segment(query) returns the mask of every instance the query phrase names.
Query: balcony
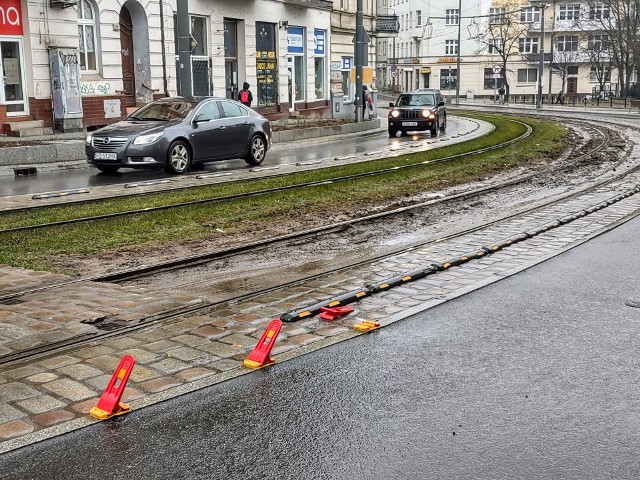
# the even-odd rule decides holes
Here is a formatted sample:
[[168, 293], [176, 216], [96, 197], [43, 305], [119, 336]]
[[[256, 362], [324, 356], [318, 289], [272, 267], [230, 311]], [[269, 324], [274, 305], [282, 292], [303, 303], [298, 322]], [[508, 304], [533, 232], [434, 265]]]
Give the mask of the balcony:
[[400, 27], [399, 19], [397, 15], [387, 15], [385, 16], [380, 16], [376, 17], [375, 22], [375, 32], [383, 34], [398, 34]]

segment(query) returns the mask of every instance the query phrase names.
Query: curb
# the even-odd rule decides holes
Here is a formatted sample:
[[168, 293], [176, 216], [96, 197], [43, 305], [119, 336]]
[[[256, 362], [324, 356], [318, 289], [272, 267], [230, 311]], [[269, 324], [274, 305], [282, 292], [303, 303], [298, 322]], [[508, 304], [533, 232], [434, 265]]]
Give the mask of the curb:
[[[85, 143], [84, 139], [66, 139], [64, 140], [52, 140], [48, 144], [28, 146], [5, 147], [0, 149], [0, 176], [8, 175], [15, 176], [15, 169], [35, 169], [47, 172], [89, 167], [85, 155], [84, 147]], [[286, 130], [273, 132], [272, 143], [277, 144], [323, 137], [364, 132], [380, 128], [381, 120], [376, 119], [368, 121], [334, 126]]]

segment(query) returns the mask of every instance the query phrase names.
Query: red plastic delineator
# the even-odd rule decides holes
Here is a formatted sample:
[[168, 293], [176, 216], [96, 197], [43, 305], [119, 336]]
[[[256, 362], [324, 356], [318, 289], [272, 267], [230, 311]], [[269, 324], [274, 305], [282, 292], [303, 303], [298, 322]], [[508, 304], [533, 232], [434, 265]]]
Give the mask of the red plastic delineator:
[[122, 415], [131, 411], [131, 406], [120, 402], [122, 395], [135, 364], [135, 360], [133, 356], [129, 355], [124, 355], [119, 364], [97, 405], [90, 410], [90, 415], [95, 418], [102, 419], [106, 419], [116, 415]]
[[245, 367], [256, 369], [275, 363], [274, 359], [269, 356], [283, 323], [280, 319], [274, 319], [270, 324], [247, 359], [245, 359], [243, 363]]
[[353, 307], [347, 306], [342, 306], [336, 307], [331, 308], [327, 307], [320, 307], [321, 313], [319, 317], [326, 320], [335, 320], [335, 319], [348, 314], [354, 311]]

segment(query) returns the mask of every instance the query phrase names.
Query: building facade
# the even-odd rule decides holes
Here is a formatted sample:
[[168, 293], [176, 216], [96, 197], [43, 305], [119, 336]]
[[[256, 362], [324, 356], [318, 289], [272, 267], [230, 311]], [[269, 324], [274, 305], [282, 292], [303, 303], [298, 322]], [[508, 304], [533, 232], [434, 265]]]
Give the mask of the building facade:
[[[490, 2], [462, 2], [458, 0], [379, 0], [379, 11], [384, 7], [398, 17], [399, 33], [393, 38], [378, 38], [377, 57], [380, 64], [387, 63], [385, 74], [380, 76], [380, 86], [387, 90], [405, 91], [421, 88], [439, 88], [446, 96], [482, 97], [493, 98], [500, 87], [505, 86], [512, 97], [534, 97], [538, 90], [540, 56], [544, 47], [542, 83], [543, 93], [549, 97], [563, 95], [582, 97], [601, 90], [616, 90], [618, 81], [616, 67], [610, 62], [610, 54], [604, 47], [609, 36], [604, 32], [602, 19], [609, 20], [610, 11], [606, 4], [585, 0], [542, 2], [522, 0], [494, 0]], [[634, 73], [631, 77], [633, 82], [638, 76]], [[460, 64], [460, 76], [456, 70]]]
[[[141, 0], [46, 0], [40, 1], [0, 0], [0, 78], [5, 78], [0, 94], [0, 121], [6, 134], [15, 122], [37, 120], [64, 130], [98, 127], [121, 119], [128, 110], [162, 96], [178, 94], [179, 76], [175, 31], [177, 6], [175, 1]], [[211, 2], [191, 0], [189, 6], [191, 45], [191, 70], [194, 95], [236, 96], [244, 81], [249, 83], [254, 94], [254, 107], [266, 115], [285, 116], [294, 111], [309, 115], [325, 115], [329, 111], [331, 18], [332, 3], [328, 0], [291, 0], [282, 2], [259, 0], [248, 9], [246, 4], [231, 1]]]

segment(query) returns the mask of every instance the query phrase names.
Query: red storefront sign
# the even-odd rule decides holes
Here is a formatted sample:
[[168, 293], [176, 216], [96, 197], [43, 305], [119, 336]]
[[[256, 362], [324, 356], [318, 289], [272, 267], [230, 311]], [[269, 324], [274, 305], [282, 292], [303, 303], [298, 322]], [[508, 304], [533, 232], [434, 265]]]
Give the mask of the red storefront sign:
[[20, 0], [0, 0], [0, 35], [23, 35], [22, 21], [21, 4]]

